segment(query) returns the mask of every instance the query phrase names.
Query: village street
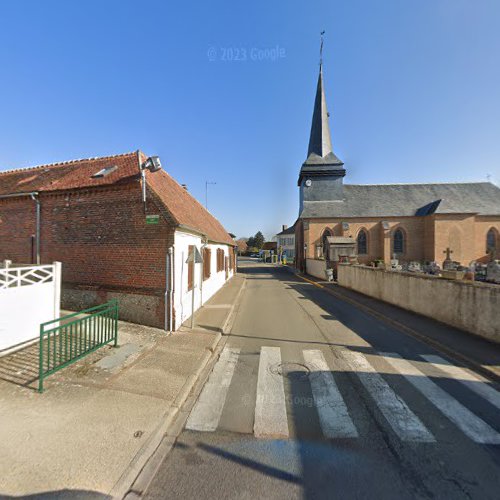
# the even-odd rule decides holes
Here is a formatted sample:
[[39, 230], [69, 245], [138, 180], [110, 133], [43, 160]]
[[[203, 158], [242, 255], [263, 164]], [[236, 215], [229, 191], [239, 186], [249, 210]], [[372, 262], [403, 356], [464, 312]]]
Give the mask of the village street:
[[[341, 300], [297, 276], [289, 268], [242, 261], [238, 269], [246, 281], [226, 343], [212, 372], [191, 410], [185, 427], [172, 450], [166, 457], [145, 494], [148, 499], [175, 498], [409, 498], [497, 498], [500, 490], [500, 394], [496, 385], [439, 351], [401, 331], [396, 324], [379, 319], [350, 301]], [[488, 343], [435, 323], [429, 324], [428, 331], [459, 352], [465, 350], [482, 365], [498, 365], [499, 351]], [[417, 328], [419, 319], [406, 326]], [[448, 335], [457, 335], [452, 343]]]

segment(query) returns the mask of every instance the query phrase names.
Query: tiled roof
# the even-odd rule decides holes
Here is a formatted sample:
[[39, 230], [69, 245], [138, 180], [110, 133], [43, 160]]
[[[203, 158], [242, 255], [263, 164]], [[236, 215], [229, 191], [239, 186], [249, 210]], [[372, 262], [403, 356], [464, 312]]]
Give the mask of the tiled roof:
[[482, 215], [500, 215], [500, 189], [490, 182], [477, 183], [419, 184], [369, 185], [344, 185], [344, 199], [337, 201], [306, 201], [300, 217], [305, 218], [382, 217], [426, 215], [432, 214], [475, 213]]
[[265, 250], [276, 250], [277, 248], [277, 242], [268, 241], [270, 242], [264, 242], [262, 249]]
[[181, 225], [201, 232], [207, 236], [211, 241], [236, 245], [235, 241], [231, 237], [218, 220], [204, 207], [183, 187], [178, 183], [167, 173], [163, 169], [153, 173], [147, 172], [146, 174], [147, 182], [150, 187], [157, 195], [177, 222]]
[[[123, 154], [98, 158], [76, 160], [22, 169], [0, 172], [0, 195], [34, 192], [50, 192], [122, 184], [140, 178], [140, 170], [139, 161], [144, 161], [147, 157], [141, 152], [132, 152]], [[178, 224], [195, 230], [205, 235], [213, 241], [234, 245], [235, 243], [217, 219], [212, 215], [192, 196], [163, 170], [155, 172], [146, 172], [147, 182], [157, 195]], [[106, 167], [118, 167], [103, 177], [91, 177]]]
[[[137, 152], [132, 152], [119, 155], [70, 161], [28, 168], [0, 172], [0, 195], [29, 192], [42, 192], [67, 190], [121, 183], [140, 176]], [[92, 176], [103, 168], [117, 166], [114, 171], [103, 177], [93, 178]]]

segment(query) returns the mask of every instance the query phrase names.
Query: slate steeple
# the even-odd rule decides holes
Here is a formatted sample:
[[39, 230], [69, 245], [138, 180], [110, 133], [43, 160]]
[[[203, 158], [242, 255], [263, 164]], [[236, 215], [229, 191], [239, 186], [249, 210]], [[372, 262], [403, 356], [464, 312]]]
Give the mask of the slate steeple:
[[332, 153], [332, 148], [330, 131], [328, 118], [329, 116], [324, 89], [323, 78], [322, 63], [320, 63], [320, 70], [318, 78], [316, 94], [308, 150], [308, 159], [311, 154], [321, 157], [325, 157], [330, 153]]
[[[343, 198], [342, 180], [345, 175], [344, 163], [333, 153], [329, 122], [329, 115], [326, 100], [323, 76], [323, 64], [321, 58], [320, 65], [308, 148], [307, 157], [301, 168], [298, 181], [300, 189], [300, 205], [302, 210], [304, 201], [316, 201], [339, 200]], [[321, 53], [323, 44], [323, 37], [321, 43]]]

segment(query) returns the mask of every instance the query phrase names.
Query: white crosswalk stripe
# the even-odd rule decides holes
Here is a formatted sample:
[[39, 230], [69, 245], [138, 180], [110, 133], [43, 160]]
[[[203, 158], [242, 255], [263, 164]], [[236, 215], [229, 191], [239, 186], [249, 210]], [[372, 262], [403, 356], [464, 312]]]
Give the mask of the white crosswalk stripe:
[[430, 401], [445, 415], [453, 422], [469, 437], [476, 442], [486, 444], [500, 444], [500, 434], [437, 385], [421, 372], [418, 368], [408, 361], [403, 359], [399, 355], [392, 353], [381, 353], [385, 360], [390, 364]]
[[420, 356], [437, 368], [445, 372], [455, 380], [459, 382], [488, 401], [497, 408], [500, 409], [500, 392], [491, 387], [485, 379], [465, 369], [456, 366], [450, 363], [440, 356], [434, 355], [424, 355]]
[[240, 348], [230, 348], [226, 346], [223, 351], [200, 395], [186, 423], [186, 428], [191, 430], [206, 431], [216, 431], [221, 417], [226, 397], [233, 375], [236, 364], [238, 360]]
[[284, 385], [282, 376], [270, 369], [281, 365], [281, 352], [279, 347], [261, 347], [258, 376], [256, 406], [255, 410], [254, 433], [256, 437], [288, 438], [289, 432], [287, 417]]
[[[433, 434], [362, 353], [344, 349], [339, 354], [346, 366], [330, 367], [320, 349], [304, 349], [301, 355], [311, 372], [308, 379], [322, 434], [329, 439], [358, 438], [359, 433], [355, 422], [333, 376], [335, 369], [346, 369], [356, 374], [365, 389], [399, 439], [406, 442], [436, 442]], [[290, 434], [288, 419], [284, 378], [277, 370], [282, 361], [280, 347], [262, 347], [260, 351], [255, 408], [243, 406], [240, 411], [254, 411], [254, 436], [261, 438], [288, 438]], [[411, 362], [394, 353], [378, 353], [379, 357], [396, 370], [395, 374], [403, 377], [467, 436], [477, 443], [486, 444], [500, 444], [500, 433], [440, 387]], [[241, 349], [225, 346], [187, 421], [186, 428], [190, 430], [214, 432], [218, 429]], [[437, 355], [422, 355], [423, 363], [438, 369], [451, 379], [456, 380], [500, 410], [500, 393], [490, 386], [484, 378], [466, 369], [456, 366]]]
[[350, 351], [342, 351], [342, 357], [347, 363], [352, 371], [356, 373], [363, 385], [367, 390], [396, 434], [404, 441], [423, 442], [434, 442], [435, 438], [420, 420], [400, 398], [395, 393], [387, 383], [362, 354]]
[[358, 437], [357, 431], [349, 415], [348, 410], [322, 353], [320, 350], [304, 350], [303, 355], [306, 363], [311, 371], [310, 380], [311, 389], [320, 420], [320, 424], [324, 435], [328, 438], [353, 438]]

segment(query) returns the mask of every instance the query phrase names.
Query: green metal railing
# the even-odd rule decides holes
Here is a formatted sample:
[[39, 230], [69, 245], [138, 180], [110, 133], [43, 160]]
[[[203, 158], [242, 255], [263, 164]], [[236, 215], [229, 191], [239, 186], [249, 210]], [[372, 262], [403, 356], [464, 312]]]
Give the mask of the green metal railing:
[[114, 299], [102, 305], [89, 308], [79, 312], [67, 315], [40, 325], [39, 358], [39, 393], [43, 392], [43, 385], [44, 379], [61, 369], [75, 362], [90, 353], [112, 342], [116, 348], [118, 339], [118, 301]]

